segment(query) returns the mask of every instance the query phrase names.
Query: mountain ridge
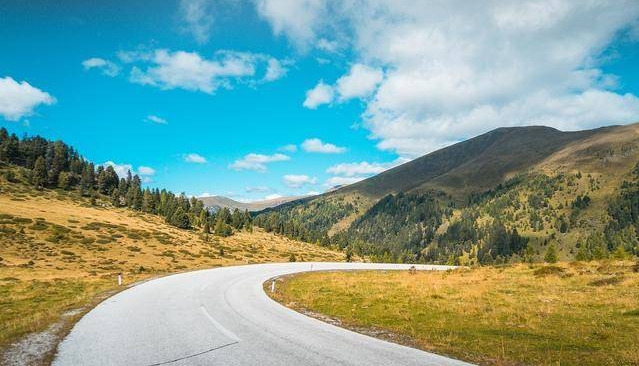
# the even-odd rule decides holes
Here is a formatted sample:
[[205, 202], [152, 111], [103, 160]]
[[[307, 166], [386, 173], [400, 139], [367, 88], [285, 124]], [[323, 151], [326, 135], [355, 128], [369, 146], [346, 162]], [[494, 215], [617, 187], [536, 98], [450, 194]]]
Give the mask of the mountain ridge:
[[[489, 261], [528, 256], [540, 260], [549, 242], [558, 247], [563, 259], [574, 259], [585, 243], [589, 243], [588, 256], [605, 242], [607, 256], [620, 247], [627, 252], [639, 252], [634, 243], [639, 240], [630, 234], [630, 244], [619, 245], [619, 231], [639, 223], [624, 214], [634, 209], [623, 205], [632, 204], [634, 184], [639, 184], [639, 177], [633, 173], [639, 157], [639, 123], [619, 126], [607, 126], [589, 130], [564, 132], [550, 127], [538, 126], [500, 128], [438, 150], [367, 179], [319, 196], [296, 201], [263, 211], [257, 218], [258, 225], [295, 238], [353, 249], [360, 254], [374, 254], [384, 260], [426, 260], [442, 262], [459, 262], [462, 257]], [[614, 224], [619, 220], [624, 221], [623, 225]], [[501, 239], [512, 242], [506, 246]]]

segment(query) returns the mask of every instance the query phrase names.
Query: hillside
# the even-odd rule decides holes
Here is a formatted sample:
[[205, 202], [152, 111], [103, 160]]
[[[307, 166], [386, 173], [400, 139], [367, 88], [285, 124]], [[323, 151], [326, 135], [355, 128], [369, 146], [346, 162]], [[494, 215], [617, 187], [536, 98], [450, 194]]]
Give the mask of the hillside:
[[560, 258], [607, 256], [617, 250], [621, 255], [638, 253], [636, 236], [631, 229], [637, 227], [635, 192], [639, 177], [633, 172], [639, 160], [639, 124], [573, 132], [563, 132], [552, 128], [535, 126], [527, 127], [501, 128], [434, 152], [365, 180], [318, 197], [286, 204], [263, 213], [257, 217], [258, 224], [266, 229], [313, 242], [338, 245], [363, 254], [372, 254], [386, 260], [427, 261], [454, 263], [505, 261], [523, 259], [542, 261], [549, 246], [558, 251]]
[[[125, 286], [149, 278], [190, 270], [251, 263], [298, 261], [344, 261], [344, 253], [279, 236], [251, 226], [250, 221], [242, 221], [243, 217], [231, 214], [224, 217], [225, 210], [209, 218], [217, 226], [225, 226], [223, 235], [215, 235], [217, 230], [206, 231], [208, 221], [201, 225], [194, 217], [188, 230], [173, 225], [171, 218], [159, 214], [114, 203], [111, 195], [100, 194], [93, 185], [91, 194], [83, 193], [80, 188], [36, 188], [32, 183], [34, 174], [33, 170], [0, 161], [0, 364], [46, 364], [58, 341], [80, 316], [103, 298], [125, 287], [117, 287], [117, 274], [122, 273]], [[39, 351], [33, 354], [25, 353], [21, 347], [31, 348], [35, 344]], [[6, 145], [0, 144], [0, 151], [7, 152]], [[232, 224], [237, 216], [243, 224]]]
[[260, 211], [290, 202], [296, 200], [308, 197], [309, 196], [298, 196], [282, 197], [264, 200], [249, 202], [240, 202], [224, 196], [206, 196], [197, 198], [203, 202], [205, 206], [214, 209], [227, 208], [231, 210], [236, 209], [242, 211], [246, 210], [250, 212]]

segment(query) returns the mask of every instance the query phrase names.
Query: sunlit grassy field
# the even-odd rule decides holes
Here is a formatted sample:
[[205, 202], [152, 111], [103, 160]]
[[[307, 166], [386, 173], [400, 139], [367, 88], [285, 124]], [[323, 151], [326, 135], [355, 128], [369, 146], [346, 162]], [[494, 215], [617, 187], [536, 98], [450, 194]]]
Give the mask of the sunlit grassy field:
[[153, 277], [190, 270], [240, 264], [289, 261], [293, 255], [297, 261], [344, 261], [343, 253], [269, 234], [256, 228], [253, 232], [241, 231], [228, 238], [205, 235], [196, 230], [183, 230], [167, 225], [160, 217], [112, 207], [101, 201], [92, 206], [89, 199], [79, 197], [78, 193], [56, 190], [36, 190], [26, 185], [10, 183], [0, 177], [0, 356], [3, 348], [25, 334], [45, 329], [60, 318], [61, 314], [69, 310], [85, 307], [99, 301], [101, 295], [118, 289], [117, 274], [122, 272], [125, 284]]
[[488, 267], [441, 272], [418, 272], [415, 276], [403, 271], [325, 272], [307, 273], [285, 278], [273, 296], [277, 300], [295, 309], [320, 313], [341, 320], [341, 325], [365, 332], [369, 329], [388, 338], [426, 350], [481, 364], [513, 365], [520, 364], [571, 365], [639, 365], [639, 265], [631, 262], [607, 262], [603, 263], [564, 263], [554, 266], [534, 266], [520, 265], [498, 268]]

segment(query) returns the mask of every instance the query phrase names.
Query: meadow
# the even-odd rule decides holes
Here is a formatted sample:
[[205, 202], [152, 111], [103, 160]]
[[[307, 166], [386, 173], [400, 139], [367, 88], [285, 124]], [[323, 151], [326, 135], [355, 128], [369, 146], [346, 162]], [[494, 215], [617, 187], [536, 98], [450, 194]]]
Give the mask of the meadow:
[[553, 365], [639, 365], [639, 263], [614, 261], [584, 263], [578, 262], [550, 265], [517, 265], [498, 267], [482, 267], [441, 272], [422, 272], [412, 275], [405, 271], [313, 272], [281, 278], [274, 299], [296, 310], [353, 330], [440, 354], [484, 365], [511, 365], [528, 364]]

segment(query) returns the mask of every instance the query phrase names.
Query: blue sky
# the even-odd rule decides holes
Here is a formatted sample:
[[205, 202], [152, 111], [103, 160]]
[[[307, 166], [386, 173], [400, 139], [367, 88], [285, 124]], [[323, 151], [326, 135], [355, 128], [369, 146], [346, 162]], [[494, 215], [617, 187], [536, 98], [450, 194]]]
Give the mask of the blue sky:
[[61, 139], [78, 148], [85, 157], [99, 164], [110, 163], [142, 173], [148, 184], [190, 194], [219, 194], [242, 200], [323, 191], [333, 185], [358, 180], [438, 148], [500, 126], [543, 124], [563, 129], [577, 129], [639, 121], [638, 29], [639, 7], [636, 2], [589, 3], [532, 1], [495, 3], [478, 9], [457, 4], [415, 6], [411, 1], [384, 2], [374, 1], [191, 0], [154, 2], [138, 1], [34, 1], [0, 1], [0, 124], [13, 132]]

